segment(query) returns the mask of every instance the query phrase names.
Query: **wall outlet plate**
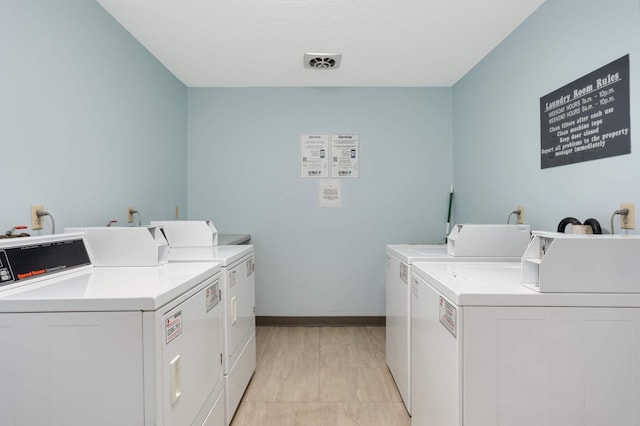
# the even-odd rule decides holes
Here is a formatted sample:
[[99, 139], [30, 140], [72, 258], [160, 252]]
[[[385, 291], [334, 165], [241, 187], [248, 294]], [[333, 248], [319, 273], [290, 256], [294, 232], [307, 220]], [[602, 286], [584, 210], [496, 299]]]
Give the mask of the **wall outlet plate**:
[[519, 206], [517, 207], [520, 212], [517, 217], [517, 224], [524, 224], [524, 208], [523, 206]]
[[37, 211], [44, 211], [44, 209], [43, 205], [32, 205], [31, 208], [31, 224], [30, 226], [31, 230], [39, 230], [43, 229], [42, 220], [42, 218], [37, 216]]
[[629, 209], [629, 213], [626, 215], [620, 215], [620, 225], [621, 229], [635, 229], [635, 203], [622, 203], [620, 209]]

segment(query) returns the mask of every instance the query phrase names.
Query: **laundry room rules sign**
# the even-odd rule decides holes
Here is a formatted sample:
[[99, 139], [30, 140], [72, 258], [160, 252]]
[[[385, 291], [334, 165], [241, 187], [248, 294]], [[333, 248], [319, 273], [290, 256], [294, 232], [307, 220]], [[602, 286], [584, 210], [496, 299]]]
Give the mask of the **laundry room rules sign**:
[[629, 54], [592, 72], [545, 96], [540, 98], [541, 140], [541, 169], [626, 154], [630, 153], [631, 145], [630, 125]]

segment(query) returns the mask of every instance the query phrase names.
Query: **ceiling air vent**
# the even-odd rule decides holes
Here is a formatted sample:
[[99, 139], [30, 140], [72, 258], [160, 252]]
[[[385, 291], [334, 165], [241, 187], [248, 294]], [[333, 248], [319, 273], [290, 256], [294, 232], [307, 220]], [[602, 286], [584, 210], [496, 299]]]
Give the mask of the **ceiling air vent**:
[[341, 54], [337, 53], [305, 53], [304, 58], [305, 68], [323, 69], [327, 69], [338, 68], [341, 60]]

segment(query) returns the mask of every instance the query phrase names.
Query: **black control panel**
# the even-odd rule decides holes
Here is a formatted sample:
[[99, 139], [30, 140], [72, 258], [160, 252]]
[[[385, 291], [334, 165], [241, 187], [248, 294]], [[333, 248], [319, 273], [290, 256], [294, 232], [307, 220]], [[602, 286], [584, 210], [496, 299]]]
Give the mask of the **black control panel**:
[[45, 242], [29, 245], [0, 249], [0, 287], [24, 280], [92, 264], [91, 263], [84, 241], [80, 238], [53, 242]]
[[8, 261], [6, 253], [4, 250], [0, 250], [0, 286], [1, 286], [14, 281], [15, 279], [8, 265]]

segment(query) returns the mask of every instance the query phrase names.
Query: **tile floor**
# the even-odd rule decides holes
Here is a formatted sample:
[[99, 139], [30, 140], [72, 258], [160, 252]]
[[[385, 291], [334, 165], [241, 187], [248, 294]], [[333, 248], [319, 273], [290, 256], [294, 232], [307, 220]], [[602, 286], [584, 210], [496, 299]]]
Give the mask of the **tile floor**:
[[257, 327], [257, 368], [233, 420], [232, 426], [350, 426], [354, 425], [379, 426], [410, 426], [410, 420], [385, 361], [385, 327]]

